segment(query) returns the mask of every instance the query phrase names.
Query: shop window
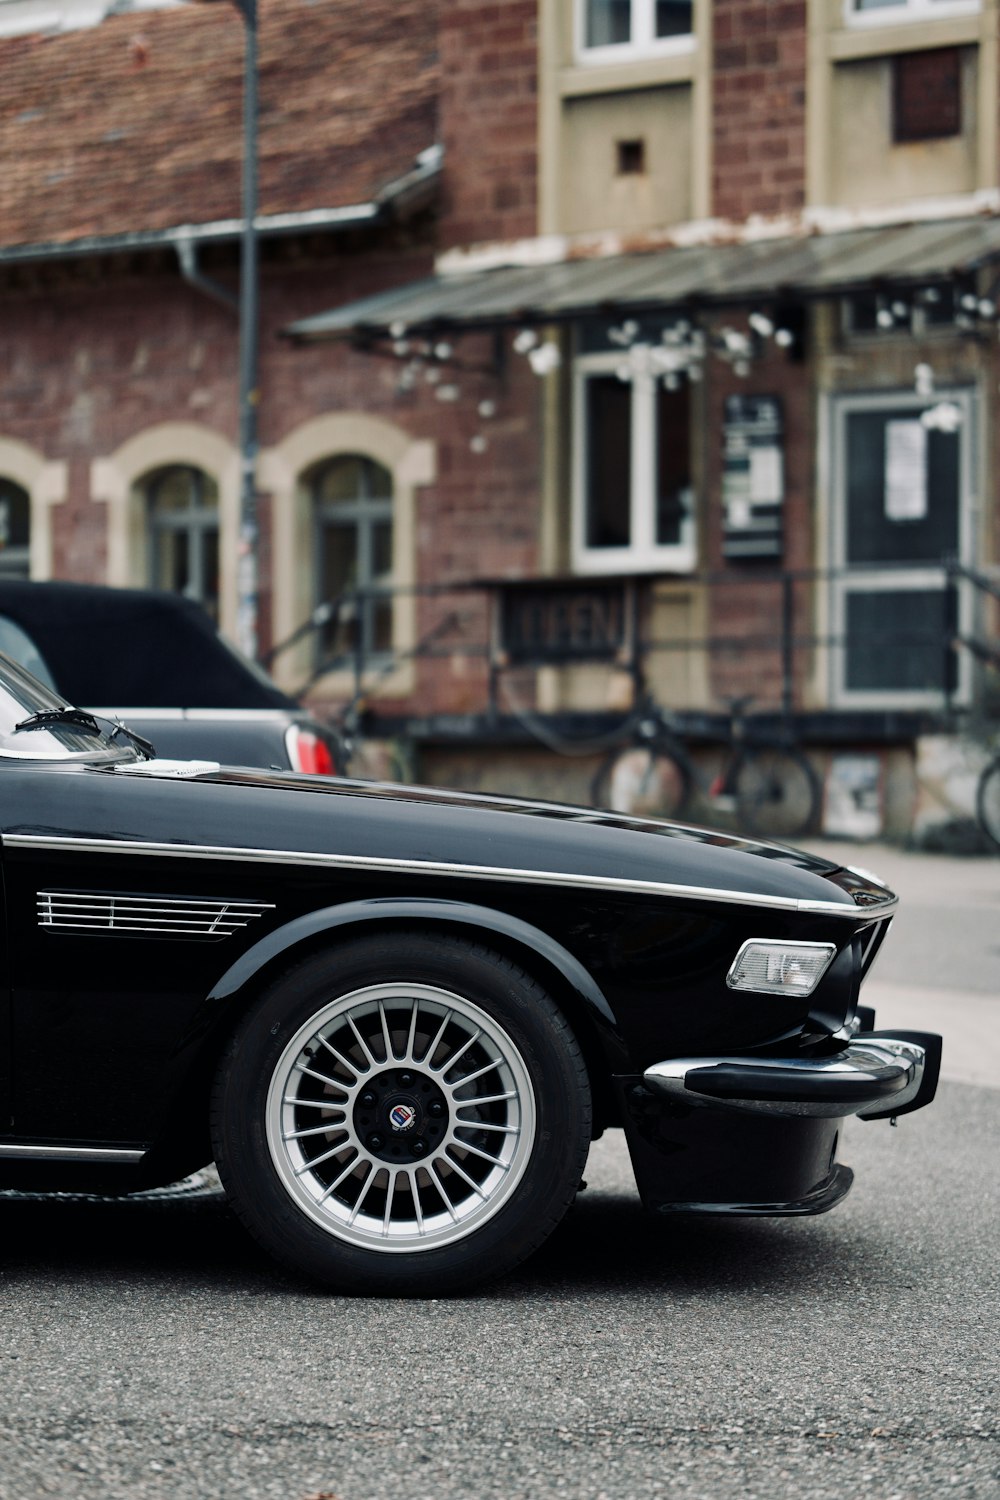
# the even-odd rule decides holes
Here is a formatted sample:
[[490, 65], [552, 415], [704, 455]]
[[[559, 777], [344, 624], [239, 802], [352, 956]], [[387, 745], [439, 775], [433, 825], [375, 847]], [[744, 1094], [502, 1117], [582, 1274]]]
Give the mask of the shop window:
[[852, 336], [896, 335], [919, 336], [935, 328], [951, 329], [972, 326], [979, 312], [980, 300], [971, 284], [944, 283], [920, 288], [916, 291], [901, 289], [894, 293], [863, 292], [846, 299], [844, 305], [844, 328]]
[[580, 55], [583, 61], [609, 61], [673, 50], [692, 42], [693, 0], [579, 0]]
[[317, 664], [330, 668], [349, 665], [356, 659], [369, 664], [391, 653], [393, 642], [393, 602], [388, 593], [392, 583], [393, 549], [393, 484], [390, 470], [362, 455], [343, 455], [322, 464], [311, 476], [316, 561], [315, 602], [338, 606], [325, 627], [319, 632]]
[[900, 54], [892, 59], [893, 87], [893, 143], [898, 144], [948, 138], [962, 133], [961, 52], [956, 47]]
[[682, 380], [667, 385], [651, 368], [642, 368], [641, 347], [634, 351], [626, 374], [617, 355], [582, 355], [576, 365], [574, 517], [574, 566], [580, 572], [688, 571], [695, 566], [695, 549], [691, 463], [691, 415], [690, 386]]
[[26, 490], [9, 480], [0, 477], [0, 579], [28, 578], [30, 574], [30, 498]]
[[219, 618], [219, 517], [218, 488], [213, 478], [197, 467], [179, 464], [163, 467], [148, 475], [143, 482], [149, 531], [150, 563], [149, 573], [152, 586], [177, 592], [202, 604], [214, 620]]

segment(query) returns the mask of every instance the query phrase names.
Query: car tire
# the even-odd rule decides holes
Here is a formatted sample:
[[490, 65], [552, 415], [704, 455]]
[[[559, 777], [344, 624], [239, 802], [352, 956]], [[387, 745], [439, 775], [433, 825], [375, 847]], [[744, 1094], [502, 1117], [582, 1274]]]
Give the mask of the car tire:
[[559, 1222], [578, 1189], [590, 1140], [591, 1105], [587, 1069], [577, 1040], [562, 1013], [535, 979], [509, 959], [459, 935], [401, 931], [360, 938], [307, 959], [272, 983], [234, 1034], [220, 1066], [211, 1103], [216, 1165], [232, 1206], [264, 1247], [290, 1267], [340, 1291], [426, 1295], [455, 1290], [503, 1273], [532, 1253]]

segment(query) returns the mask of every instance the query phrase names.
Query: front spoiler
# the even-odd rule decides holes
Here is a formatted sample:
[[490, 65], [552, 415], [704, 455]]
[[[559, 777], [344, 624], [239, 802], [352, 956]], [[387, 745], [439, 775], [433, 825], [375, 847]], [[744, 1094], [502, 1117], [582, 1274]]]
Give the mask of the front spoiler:
[[941, 1038], [935, 1034], [911, 1032], [859, 1033], [842, 1052], [826, 1057], [709, 1057], [672, 1059], [652, 1065], [643, 1075], [645, 1084], [658, 1095], [674, 1102], [767, 1115], [834, 1119], [854, 1115], [867, 1119], [894, 1117], [932, 1102], [940, 1068]]

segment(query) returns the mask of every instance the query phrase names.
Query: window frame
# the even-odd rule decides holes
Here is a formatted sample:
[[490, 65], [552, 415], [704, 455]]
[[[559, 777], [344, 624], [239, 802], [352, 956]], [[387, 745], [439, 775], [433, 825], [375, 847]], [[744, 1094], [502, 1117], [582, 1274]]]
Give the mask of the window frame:
[[693, 51], [697, 45], [697, 0], [692, 0], [692, 28], [690, 32], [663, 38], [655, 37], [655, 0], [630, 0], [630, 42], [590, 46], [586, 43], [587, 13], [588, 0], [575, 0], [575, 58], [578, 63], [588, 66], [597, 66], [642, 60], [650, 58], [681, 55]]
[[[392, 589], [395, 579], [396, 513], [395, 481], [392, 469], [367, 453], [355, 450], [331, 453], [314, 465], [307, 481], [311, 499], [310, 516], [314, 560], [312, 590], [314, 608], [326, 602], [323, 584], [324, 530], [328, 524], [345, 529], [350, 525], [357, 542], [358, 578], [355, 588], [360, 593], [383, 586]], [[323, 475], [338, 463], [349, 460], [359, 461], [365, 475], [378, 468], [389, 477], [390, 490], [389, 496], [359, 495], [347, 501], [324, 501], [318, 493]], [[359, 640], [351, 650], [359, 656], [364, 669], [383, 666], [393, 658], [397, 635], [394, 597], [388, 603], [392, 644], [388, 650], [375, 649], [377, 599], [364, 600], [358, 613]], [[390, 565], [381, 585], [375, 571], [375, 532], [378, 525], [387, 522], [390, 528]], [[316, 667], [321, 666], [324, 653], [321, 635], [316, 634]], [[360, 576], [363, 563], [369, 576]]]
[[[909, 409], [915, 417], [938, 402], [952, 402], [962, 410], [963, 422], [959, 431], [958, 560], [969, 560], [972, 554], [980, 470], [979, 399], [976, 386], [943, 387], [933, 398], [921, 398], [910, 388], [832, 393], [828, 401], [832, 463], [829, 516], [830, 573], [829, 596], [831, 632], [835, 641], [846, 638], [848, 601], [850, 593], [944, 589], [944, 560], [903, 563], [850, 563], [847, 524], [848, 425], [851, 415]], [[940, 708], [943, 701], [942, 689], [848, 687], [846, 650], [832, 649], [829, 656], [829, 692], [831, 706], [838, 709], [864, 709], [923, 710]], [[968, 651], [958, 652], [957, 679], [950, 697], [954, 704], [964, 706], [971, 702], [972, 676]], [[969, 585], [959, 582], [959, 630], [963, 635], [972, 632], [974, 604]]]
[[871, 10], [857, 10], [857, 0], [844, 0], [845, 23], [848, 27], [868, 28], [889, 25], [912, 25], [941, 18], [976, 14], [982, 9], [981, 0], [904, 0], [898, 4], [887, 4]]
[[23, 502], [25, 508], [27, 539], [22, 543], [0, 542], [0, 579], [5, 581], [31, 578], [32, 498], [29, 489], [0, 471], [0, 505], [9, 499]]
[[573, 365], [571, 562], [574, 574], [692, 573], [697, 565], [697, 491], [692, 483], [690, 512], [681, 524], [681, 541], [663, 545], [655, 542], [657, 470], [656, 396], [662, 376], [637, 368], [631, 378], [630, 442], [631, 476], [629, 503], [629, 545], [594, 548], [586, 543], [587, 491], [587, 380], [616, 373], [624, 361], [621, 351], [578, 354]]
[[[169, 589], [199, 603], [218, 623], [222, 606], [223, 571], [221, 497], [215, 477], [199, 465], [181, 460], [156, 466], [141, 477], [139, 483], [143, 495], [147, 533], [148, 575], [152, 587], [165, 587], [159, 581], [160, 539], [166, 534], [186, 533], [188, 540], [188, 573], [198, 580], [198, 593]], [[194, 477], [192, 492], [196, 498], [183, 511], [156, 513], [155, 491], [174, 470], [183, 471]], [[205, 596], [203, 588], [206, 581], [207, 562], [205, 540], [211, 530], [215, 533], [218, 562], [214, 595]], [[214, 504], [205, 504], [206, 481], [216, 491]]]

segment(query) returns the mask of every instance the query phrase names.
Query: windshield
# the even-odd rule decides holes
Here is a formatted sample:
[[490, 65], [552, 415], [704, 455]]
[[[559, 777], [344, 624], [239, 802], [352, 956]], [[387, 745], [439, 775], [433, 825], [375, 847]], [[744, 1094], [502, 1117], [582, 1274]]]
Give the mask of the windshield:
[[130, 762], [139, 758], [137, 751], [128, 741], [114, 737], [114, 725], [104, 721], [99, 724], [92, 721], [49, 723], [32, 728], [22, 727], [36, 715], [57, 715], [71, 708], [63, 698], [6, 655], [0, 652], [0, 758], [59, 760], [86, 758]]

